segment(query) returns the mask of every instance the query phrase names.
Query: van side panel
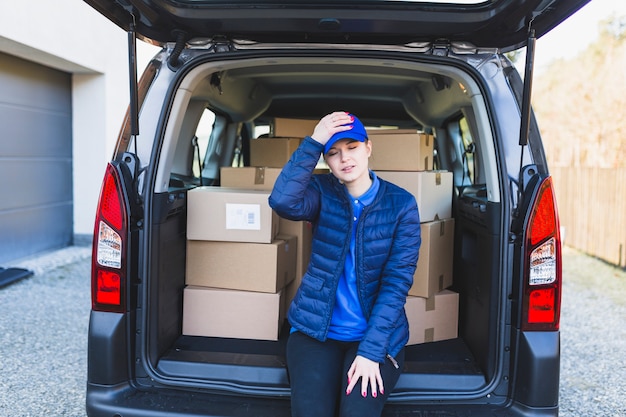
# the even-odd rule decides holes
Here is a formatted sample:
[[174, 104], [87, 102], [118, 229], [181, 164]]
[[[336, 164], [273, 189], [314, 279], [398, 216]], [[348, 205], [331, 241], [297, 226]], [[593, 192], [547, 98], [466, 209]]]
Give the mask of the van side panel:
[[145, 314], [150, 314], [148, 322], [154, 324], [154, 328], [148, 329], [151, 339], [150, 362], [155, 364], [165, 351], [171, 347], [174, 342], [182, 334], [182, 301], [186, 267], [186, 225], [187, 219], [186, 204], [187, 194], [186, 190], [182, 189], [154, 195], [152, 211], [151, 240], [152, 251], [150, 258], [150, 307]]
[[496, 256], [500, 252], [501, 238], [499, 234], [500, 206], [489, 202], [485, 199], [470, 195], [466, 195], [457, 200], [456, 209], [454, 289], [464, 295], [461, 299], [459, 307], [459, 333], [470, 348], [488, 380], [494, 377], [496, 371], [495, 354], [497, 343], [495, 339], [498, 313], [497, 301], [500, 285], [500, 259]]

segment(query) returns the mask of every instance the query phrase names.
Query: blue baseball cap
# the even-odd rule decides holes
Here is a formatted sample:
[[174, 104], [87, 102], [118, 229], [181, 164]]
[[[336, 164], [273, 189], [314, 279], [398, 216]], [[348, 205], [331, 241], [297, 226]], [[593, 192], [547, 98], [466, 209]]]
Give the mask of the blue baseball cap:
[[324, 154], [328, 153], [331, 147], [338, 141], [344, 139], [351, 139], [362, 142], [365, 142], [368, 138], [366, 131], [363, 124], [357, 117], [352, 114], [348, 114], [353, 117], [353, 121], [350, 123], [342, 125], [345, 126], [352, 125], [352, 129], [336, 133], [331, 137], [325, 145], [324, 150]]

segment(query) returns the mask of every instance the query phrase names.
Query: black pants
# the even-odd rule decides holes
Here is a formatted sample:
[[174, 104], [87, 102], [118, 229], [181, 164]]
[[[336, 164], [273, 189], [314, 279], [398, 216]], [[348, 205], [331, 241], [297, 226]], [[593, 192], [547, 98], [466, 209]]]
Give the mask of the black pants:
[[367, 396], [363, 397], [361, 391], [361, 380], [358, 381], [350, 395], [346, 395], [347, 381], [347, 373], [356, 355], [359, 342], [343, 342], [332, 340], [320, 342], [299, 332], [290, 334], [287, 346], [287, 363], [291, 387], [291, 408], [293, 417], [347, 417], [351, 416], [368, 417], [380, 417], [386, 401], [398, 380], [404, 363], [404, 349], [395, 358], [399, 366], [397, 370], [388, 358], [380, 367], [384, 388], [384, 394], [379, 393], [375, 399], [371, 394], [371, 386], [368, 390]]

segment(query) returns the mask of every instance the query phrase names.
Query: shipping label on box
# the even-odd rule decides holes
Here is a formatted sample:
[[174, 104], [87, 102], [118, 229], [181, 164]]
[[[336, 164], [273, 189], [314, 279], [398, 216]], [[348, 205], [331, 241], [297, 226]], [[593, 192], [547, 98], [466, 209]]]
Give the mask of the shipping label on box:
[[296, 277], [296, 265], [298, 244], [296, 236], [287, 236], [279, 235], [275, 241], [269, 244], [261, 243], [227, 242], [188, 240], [187, 249], [186, 285], [201, 286], [250, 291], [274, 293], [278, 292]]
[[226, 230], [261, 230], [261, 204], [242, 204], [226, 203]]
[[319, 121], [320, 120], [301, 119], [279, 118], [275, 118], [272, 123], [270, 131], [272, 136], [277, 137], [288, 137], [303, 138], [312, 135], [315, 128]]
[[421, 133], [383, 133], [379, 131], [377, 133], [368, 135], [372, 145], [372, 156], [371, 154], [369, 165], [372, 170], [387, 171], [427, 171], [433, 169], [434, 142], [434, 136]]
[[381, 178], [397, 185], [405, 189], [415, 197], [418, 205], [421, 222], [428, 222], [440, 219], [450, 218], [452, 214], [453, 173], [445, 171], [421, 171], [417, 172], [399, 171], [382, 171], [375, 173]]
[[269, 206], [268, 200], [269, 192], [258, 190], [243, 190], [221, 187], [198, 187], [188, 192], [187, 238], [191, 240], [205, 240], [224, 241], [270, 243], [274, 240], [278, 231], [278, 216]]
[[412, 286], [409, 291], [409, 295], [427, 298], [444, 289], [452, 285], [453, 281], [454, 223], [454, 218], [450, 218], [421, 224], [421, 243], [416, 271], [414, 277]]
[[444, 290], [428, 298], [408, 296], [405, 306], [405, 310], [409, 323], [409, 338], [408, 345], [452, 339], [458, 337], [458, 324], [459, 294], [449, 290]]
[[183, 322], [182, 331], [184, 335], [214, 337], [266, 340], [278, 340], [279, 334], [284, 318], [282, 292], [276, 293], [266, 293], [188, 286], [184, 289], [183, 298]]
[[275, 167], [282, 168], [288, 161], [293, 153], [301, 143], [302, 138], [258, 138], [250, 140], [250, 165], [254, 167]]
[[281, 171], [281, 168], [263, 167], [222, 167], [220, 170], [220, 185], [224, 187], [244, 189], [251, 189], [271, 191], [277, 178]]

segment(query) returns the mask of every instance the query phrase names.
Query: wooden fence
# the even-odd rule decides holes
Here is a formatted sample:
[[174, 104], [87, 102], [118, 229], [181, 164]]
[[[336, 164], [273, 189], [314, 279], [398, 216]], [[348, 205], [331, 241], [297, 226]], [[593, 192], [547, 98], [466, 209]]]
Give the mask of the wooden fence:
[[563, 235], [564, 244], [623, 268], [626, 267], [626, 168], [607, 169], [601, 168], [557, 167], [549, 167], [554, 180], [558, 208]]

